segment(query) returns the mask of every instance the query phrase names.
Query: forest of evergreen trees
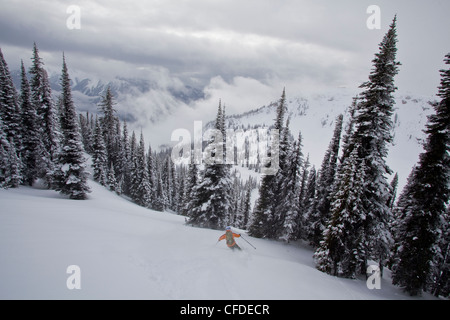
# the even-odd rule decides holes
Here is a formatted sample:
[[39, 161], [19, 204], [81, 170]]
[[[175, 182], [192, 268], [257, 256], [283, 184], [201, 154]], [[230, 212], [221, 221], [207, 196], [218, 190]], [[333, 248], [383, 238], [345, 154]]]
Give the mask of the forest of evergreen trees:
[[[397, 200], [397, 175], [388, 181], [393, 172], [386, 163], [389, 145], [392, 141], [393, 94], [396, 90], [394, 78], [398, 74], [396, 18], [395, 17], [372, 62], [373, 67], [367, 81], [360, 86], [361, 91], [349, 108], [350, 118], [345, 120], [341, 114], [336, 120], [334, 133], [318, 171], [303, 154], [301, 134], [296, 138], [290, 133], [285, 90], [277, 104], [276, 117], [271, 128], [278, 130], [279, 136], [270, 147], [279, 151], [279, 170], [274, 174], [262, 174], [259, 187], [254, 179], [243, 182], [231, 164], [220, 161], [199, 165], [192, 161], [188, 166], [176, 165], [172, 162], [170, 150], [154, 151], [145, 143], [142, 131], [138, 139], [134, 131], [129, 135], [126, 121], [122, 123], [116, 115], [114, 98], [109, 87], [105, 92], [97, 114], [77, 114], [71, 94], [70, 81], [64, 56], [61, 79], [61, 94], [57, 101], [53, 101], [47, 75], [35, 44], [33, 50], [32, 65], [27, 74], [22, 62], [22, 79], [19, 93], [14, 86], [7, 65], [0, 49], [0, 187], [14, 188], [20, 185], [33, 185], [37, 181], [74, 199], [86, 199], [89, 192], [86, 168], [87, 155], [92, 159], [93, 179], [109, 189], [130, 199], [138, 205], [160, 211], [171, 210], [186, 217], [187, 224], [206, 228], [221, 229], [228, 225], [248, 230], [251, 236], [289, 242], [300, 240], [307, 242], [315, 249], [314, 257], [317, 269], [331, 275], [353, 278], [366, 274], [367, 265], [377, 263], [382, 273], [385, 266], [391, 269], [393, 282], [415, 296], [425, 291], [448, 298], [450, 292], [449, 269], [450, 216], [449, 203], [450, 171], [450, 69], [441, 70], [441, 82], [438, 93], [440, 101], [433, 105], [435, 113], [427, 119], [425, 148]], [[225, 111], [219, 102], [214, 128], [222, 133], [222, 139], [209, 139], [206, 149], [217, 159], [225, 159], [227, 135]], [[252, 211], [251, 192], [258, 187], [259, 195]], [[262, 158], [255, 169], [270, 167], [271, 163]], [[445, 58], [445, 64], [450, 65], [450, 53]]]
[[[32, 65], [27, 73], [22, 62], [21, 87], [18, 93], [15, 88], [6, 62], [0, 48], [1, 66], [1, 108], [0, 119], [1, 149], [0, 186], [4, 188], [14, 188], [20, 185], [32, 185], [38, 183], [67, 195], [72, 199], [86, 199], [88, 193], [86, 164], [89, 157], [92, 161], [93, 179], [110, 190], [127, 197], [138, 205], [159, 211], [170, 210], [186, 216], [192, 221], [197, 201], [193, 201], [193, 192], [197, 192], [201, 174], [197, 165], [193, 164], [187, 167], [177, 166], [172, 162], [170, 149], [153, 152], [150, 145], [146, 146], [142, 132], [138, 140], [134, 131], [129, 135], [126, 121], [122, 123], [116, 114], [114, 98], [108, 86], [99, 105], [97, 114], [77, 114], [71, 94], [71, 84], [64, 56], [61, 80], [61, 93], [57, 100], [53, 100], [46, 70], [35, 43], [33, 50]], [[226, 212], [226, 223], [245, 228], [250, 216], [250, 192], [257, 187], [255, 179], [244, 181], [228, 166], [226, 170], [227, 183], [230, 187], [226, 207], [231, 209], [230, 213]], [[219, 104], [219, 116], [223, 128], [225, 117]], [[221, 223], [210, 227], [225, 227], [225, 220]]]

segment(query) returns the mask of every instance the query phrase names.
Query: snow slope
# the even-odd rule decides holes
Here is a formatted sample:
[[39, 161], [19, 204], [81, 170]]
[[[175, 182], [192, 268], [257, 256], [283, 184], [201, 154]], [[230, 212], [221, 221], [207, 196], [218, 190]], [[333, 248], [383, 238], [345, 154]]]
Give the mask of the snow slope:
[[[185, 226], [183, 217], [144, 209], [108, 191], [94, 182], [89, 181], [92, 191], [87, 201], [70, 200], [53, 191], [24, 187], [18, 189], [0, 190], [0, 299], [410, 299], [401, 290], [391, 285], [389, 277], [382, 279], [380, 290], [368, 290], [364, 279], [351, 280], [332, 277], [318, 271], [313, 267], [312, 250], [299, 244], [289, 245], [277, 242], [246, 237], [258, 249], [254, 250], [243, 239], [236, 239], [244, 251], [236, 253], [228, 249], [224, 242], [216, 243], [222, 232]], [[68, 290], [66, 284], [69, 275], [66, 270], [69, 265], [78, 265], [80, 269], [81, 289]]]

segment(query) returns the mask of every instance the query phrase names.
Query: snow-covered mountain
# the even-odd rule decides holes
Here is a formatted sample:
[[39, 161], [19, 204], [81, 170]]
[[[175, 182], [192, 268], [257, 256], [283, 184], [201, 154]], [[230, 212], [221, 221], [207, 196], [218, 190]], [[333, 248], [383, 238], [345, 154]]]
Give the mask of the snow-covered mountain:
[[[319, 168], [324, 154], [333, 134], [335, 121], [339, 114], [344, 114], [344, 124], [349, 119], [348, 110], [356, 93], [344, 88], [340, 88], [324, 94], [291, 96], [287, 96], [288, 113], [285, 117], [290, 119], [290, 128], [295, 139], [301, 131], [303, 141], [303, 152], [305, 156], [309, 155], [312, 164]], [[422, 144], [426, 136], [423, 131], [429, 114], [433, 112], [432, 103], [436, 101], [436, 97], [424, 96], [417, 96], [410, 94], [396, 93], [393, 119], [394, 125], [393, 133], [394, 141], [390, 148], [387, 161], [393, 171], [399, 173], [399, 187], [403, 186], [413, 166], [418, 160], [418, 155], [423, 151]], [[268, 126], [273, 125], [277, 106], [277, 102], [273, 102], [257, 109], [238, 114], [227, 116], [228, 127], [236, 129], [242, 128], [244, 129], [256, 126]], [[211, 127], [212, 122], [205, 126]]]

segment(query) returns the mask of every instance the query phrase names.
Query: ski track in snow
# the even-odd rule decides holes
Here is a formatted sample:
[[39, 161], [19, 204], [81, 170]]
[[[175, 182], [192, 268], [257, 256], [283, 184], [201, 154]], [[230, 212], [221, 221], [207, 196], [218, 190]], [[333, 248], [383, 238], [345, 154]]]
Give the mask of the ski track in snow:
[[[0, 191], [0, 299], [236, 299], [411, 299], [398, 288], [391, 285], [389, 279], [382, 279], [382, 290], [368, 290], [364, 279], [345, 279], [329, 276], [315, 269], [312, 250], [299, 243], [289, 244], [245, 236], [257, 249], [255, 250], [242, 239], [236, 240], [243, 251], [233, 251], [227, 248], [224, 241], [216, 243], [223, 231], [197, 228], [185, 225], [184, 217], [164, 212], [157, 212], [140, 207], [108, 191], [96, 183], [89, 181], [92, 192], [87, 200], [82, 201], [70, 200], [54, 191], [25, 187]], [[66, 272], [67, 267], [74, 264], [80, 267], [81, 290], [69, 290], [65, 284], [69, 276]]]

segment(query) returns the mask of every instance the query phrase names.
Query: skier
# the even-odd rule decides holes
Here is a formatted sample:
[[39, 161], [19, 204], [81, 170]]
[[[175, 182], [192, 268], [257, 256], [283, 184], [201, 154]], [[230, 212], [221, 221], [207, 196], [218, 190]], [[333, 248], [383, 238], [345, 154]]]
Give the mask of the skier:
[[229, 248], [234, 250], [235, 249], [241, 250], [241, 249], [236, 243], [234, 239], [235, 238], [237, 238], [241, 236], [242, 235], [234, 233], [231, 231], [231, 227], [228, 226], [227, 225], [225, 234], [224, 234], [220, 237], [218, 241], [220, 241], [226, 239], [226, 243]]

